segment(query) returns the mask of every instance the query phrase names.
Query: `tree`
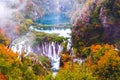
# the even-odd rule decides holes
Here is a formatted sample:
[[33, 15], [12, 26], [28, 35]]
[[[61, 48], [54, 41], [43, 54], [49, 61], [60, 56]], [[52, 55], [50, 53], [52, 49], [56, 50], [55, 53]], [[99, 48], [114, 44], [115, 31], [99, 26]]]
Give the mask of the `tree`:
[[0, 30], [0, 44], [2, 44], [6, 46], [8, 46], [10, 44], [10, 40], [7, 38], [2, 30]]
[[101, 80], [101, 79], [104, 80], [108, 80], [106, 79], [110, 80], [114, 80], [112, 79], [116, 80], [120, 79], [120, 76], [119, 78], [120, 72], [119, 74], [120, 70], [120, 52], [115, 50], [113, 46], [111, 45], [106, 44], [104, 45], [93, 45], [91, 46], [91, 50], [90, 54], [91, 54], [87, 61], [87, 66], [90, 67], [94, 74], [96, 74], [99, 78]]

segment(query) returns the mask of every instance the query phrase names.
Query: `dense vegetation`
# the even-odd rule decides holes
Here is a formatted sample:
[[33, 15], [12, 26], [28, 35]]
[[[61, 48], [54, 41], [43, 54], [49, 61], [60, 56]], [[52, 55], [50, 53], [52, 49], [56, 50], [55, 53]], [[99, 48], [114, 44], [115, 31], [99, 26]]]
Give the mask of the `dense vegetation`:
[[30, 53], [27, 57], [23, 56], [26, 54], [24, 53], [23, 52], [20, 56], [18, 53], [14, 53], [11, 49], [4, 45], [6, 44], [2, 43], [0, 45], [0, 80], [40, 80], [44, 77], [43, 76], [47, 75], [50, 71], [50, 62], [48, 58], [46, 57], [42, 57], [41, 55], [41, 57], [31, 54]]
[[[61, 58], [60, 63], [61, 67], [56, 76], [53, 76], [51, 70], [50, 61], [48, 57], [36, 55], [32, 53], [26, 56], [25, 57], [25, 52], [21, 53], [23, 54], [15, 53], [9, 48], [10, 42], [10, 40], [5, 36], [4, 31], [0, 30], [0, 80], [120, 80], [120, 35], [119, 37], [120, 31], [120, 21], [119, 23], [120, 17], [120, 1], [118, 0], [103, 0], [96, 2], [96, 0], [92, 1], [94, 2], [91, 1], [88, 7], [90, 8], [89, 15], [86, 13], [83, 14], [88, 16], [86, 17], [88, 18], [78, 19], [72, 31], [72, 46], [74, 53], [74, 54], [66, 49], [67, 38], [61, 37], [56, 34], [49, 34], [41, 32], [37, 32], [33, 31], [35, 38], [35, 44], [41, 44], [44, 42], [53, 42], [62, 43], [64, 47], [64, 51], [60, 54]], [[25, 19], [27, 20], [21, 22], [21, 26], [18, 30], [18, 33], [21, 34], [27, 32], [30, 25], [35, 25], [31, 19]], [[74, 61], [75, 59], [79, 60], [83, 60], [82, 64], [78, 61]]]
[[89, 12], [87, 12], [83, 14], [87, 17], [83, 17], [82, 19], [78, 19], [78, 20], [75, 27], [73, 28], [72, 35], [72, 45], [77, 56], [78, 57], [83, 58], [86, 60], [83, 64], [85, 63], [87, 68], [89, 68], [92, 72], [93, 75], [96, 76], [97, 79], [95, 80], [119, 80], [120, 78], [118, 75], [119, 75], [120, 63], [119, 65], [120, 60], [120, 56], [119, 47], [120, 47], [119, 42], [120, 37], [119, 36], [120, 27], [119, 19], [120, 21], [120, 16], [119, 12], [120, 8], [120, 1], [118, 0], [104, 0], [100, 1], [93, 1], [92, 4], [89, 4], [89, 8], [90, 8]]
[[[120, 7], [119, 2], [120, 4], [119, 0], [104, 0], [100, 1], [96, 1], [96, 2], [94, 1], [90, 4], [89, 5], [90, 10], [87, 12], [83, 13], [85, 17], [81, 18], [83, 19], [78, 19], [76, 23], [76, 26], [73, 28], [72, 33], [72, 41], [73, 45], [72, 45], [78, 53], [80, 53], [83, 47], [88, 47], [92, 45], [92, 44], [101, 43], [101, 44], [104, 43], [114, 44], [118, 42], [119, 42], [119, 37], [120, 39], [119, 33], [119, 29], [120, 31], [119, 26], [120, 15], [119, 13]], [[119, 44], [116, 45], [119, 46]]]
[[18, 29], [18, 34], [20, 35], [24, 34], [28, 31], [30, 26], [33, 25], [33, 20], [29, 19], [25, 19], [24, 21], [24, 18], [21, 22], [20, 27]]

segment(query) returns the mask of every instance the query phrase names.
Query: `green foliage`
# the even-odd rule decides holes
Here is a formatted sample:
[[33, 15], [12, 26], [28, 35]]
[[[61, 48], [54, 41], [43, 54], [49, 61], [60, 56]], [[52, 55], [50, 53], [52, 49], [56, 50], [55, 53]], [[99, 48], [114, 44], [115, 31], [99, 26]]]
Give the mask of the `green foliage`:
[[0, 33], [0, 44], [2, 44], [6, 46], [8, 46], [10, 43], [9, 39], [4, 35], [5, 34]]
[[97, 80], [97, 78], [93, 76], [91, 71], [89, 69], [82, 66], [78, 66], [80, 67], [76, 67], [74, 68], [76, 69], [72, 68], [74, 70], [66, 69], [61, 69], [55, 77], [52, 77], [52, 75], [48, 75], [45, 79], [46, 80]]
[[38, 80], [38, 76], [37, 78], [36, 76], [33, 71], [34, 70], [28, 69], [24, 72], [24, 80]]
[[23, 34], [23, 33], [27, 32], [28, 28], [26, 25], [22, 24], [21, 25], [19, 29], [19, 34]]
[[82, 51], [81, 57], [83, 58], [87, 58], [90, 54], [90, 48], [89, 47], [85, 47]]
[[50, 74], [46, 76], [43, 80], [54, 80], [54, 79], [52, 74]]
[[66, 52], [67, 50], [68, 41], [67, 40], [62, 43], [63, 48], [63, 52]]
[[61, 43], [66, 40], [68, 40], [62, 36], [58, 36], [57, 34], [50, 34], [42, 32], [34, 32], [36, 40], [35, 41], [36, 44], [42, 44], [44, 42], [54, 42]]
[[18, 32], [20, 35], [27, 32], [30, 26], [33, 25], [33, 21], [30, 19], [27, 19], [23, 20], [19, 26], [21, 27], [18, 28]]
[[49, 61], [48, 57], [43, 56], [39, 56], [38, 59], [43, 63], [47, 63], [45, 62], [50, 63], [50, 59]]
[[100, 6], [98, 5], [91, 14], [90, 19], [91, 17], [90, 23], [94, 25], [95, 26], [96, 26], [99, 25], [97, 26], [101, 25], [101, 20], [100, 22], [99, 16]]
[[32, 60], [31, 60], [28, 58], [23, 57], [21, 60], [22, 63], [21, 67], [20, 65], [21, 70], [25, 72], [29, 67], [32, 67]]
[[8, 73], [8, 80], [21, 80], [22, 78], [22, 74], [23, 72], [17, 67], [13, 67], [11, 71], [9, 72]]
[[43, 69], [42, 68], [44, 67], [38, 64], [34, 64], [36, 65], [33, 65], [33, 70], [36, 75], [42, 75], [40, 74], [45, 75], [45, 72], [47, 72]]
[[26, 19], [26, 21], [25, 21], [28, 26], [32, 25], [33, 23], [34, 22], [30, 19]]

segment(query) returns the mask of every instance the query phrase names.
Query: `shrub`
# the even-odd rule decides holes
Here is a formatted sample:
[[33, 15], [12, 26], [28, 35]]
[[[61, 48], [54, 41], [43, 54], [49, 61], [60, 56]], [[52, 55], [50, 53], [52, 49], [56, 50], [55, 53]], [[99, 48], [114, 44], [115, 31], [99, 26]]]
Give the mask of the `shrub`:
[[10, 44], [10, 40], [2, 33], [0, 31], [0, 44], [2, 44], [6, 46], [8, 46]]
[[23, 75], [24, 79], [25, 80], [40, 80], [38, 78], [31, 69], [27, 69], [24, 73], [24, 77]]

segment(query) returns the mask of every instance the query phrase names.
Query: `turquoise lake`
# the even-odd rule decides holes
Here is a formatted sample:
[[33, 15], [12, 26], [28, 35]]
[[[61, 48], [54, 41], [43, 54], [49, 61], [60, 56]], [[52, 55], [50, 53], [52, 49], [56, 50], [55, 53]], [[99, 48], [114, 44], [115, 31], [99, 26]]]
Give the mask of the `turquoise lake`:
[[46, 14], [41, 17], [37, 19], [36, 18], [36, 22], [44, 25], [56, 25], [60, 24], [69, 23], [70, 21], [71, 20], [67, 17], [66, 16], [66, 15], [62, 13], [58, 14], [50, 13], [51, 14]]

